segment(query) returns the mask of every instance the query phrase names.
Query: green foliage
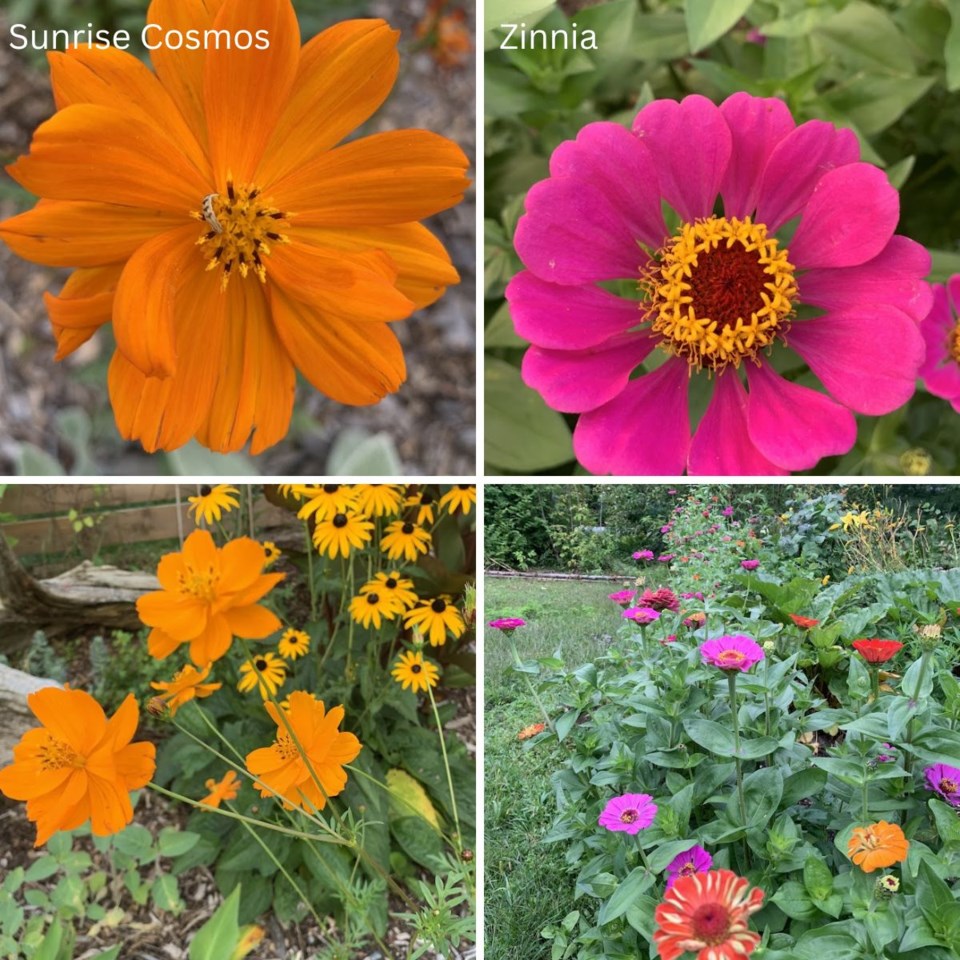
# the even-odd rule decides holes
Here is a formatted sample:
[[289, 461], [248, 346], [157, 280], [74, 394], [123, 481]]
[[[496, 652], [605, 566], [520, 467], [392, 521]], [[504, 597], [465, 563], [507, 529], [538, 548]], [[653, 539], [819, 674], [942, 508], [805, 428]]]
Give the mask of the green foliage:
[[90, 642], [89, 651], [90, 665], [93, 683], [91, 692], [108, 713], [112, 713], [132, 690], [145, 697], [150, 691], [149, 682], [157, 676], [157, 662], [149, 655], [142, 635], [136, 635], [117, 630], [107, 639], [97, 634]]
[[42, 630], [37, 630], [31, 640], [24, 657], [23, 669], [34, 676], [48, 678], [63, 684], [66, 680], [68, 675], [66, 662], [50, 643]]

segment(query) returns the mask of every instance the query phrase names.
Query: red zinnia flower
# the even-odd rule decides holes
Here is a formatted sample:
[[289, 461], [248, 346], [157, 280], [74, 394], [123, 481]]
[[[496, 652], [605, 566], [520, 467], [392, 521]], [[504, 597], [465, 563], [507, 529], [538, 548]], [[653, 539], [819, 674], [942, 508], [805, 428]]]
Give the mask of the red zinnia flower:
[[875, 664], [882, 664], [893, 658], [903, 646], [902, 642], [878, 639], [860, 639], [853, 641], [852, 646], [869, 662]]
[[819, 624], [818, 620], [794, 614], [789, 614], [790, 617], [797, 626], [803, 629], [810, 629]]
[[670, 588], [660, 587], [654, 590], [645, 590], [638, 600], [637, 605], [651, 608], [659, 612], [666, 610], [678, 613], [680, 606], [679, 599]]
[[760, 936], [747, 928], [747, 921], [750, 915], [761, 909], [765, 893], [758, 888], [749, 889], [749, 881], [728, 870], [718, 870], [679, 876], [665, 894], [664, 901], [656, 908], [655, 917], [658, 929], [653, 933], [661, 960], [675, 960], [687, 952], [697, 952], [697, 960], [739, 960], [750, 955], [760, 942]]

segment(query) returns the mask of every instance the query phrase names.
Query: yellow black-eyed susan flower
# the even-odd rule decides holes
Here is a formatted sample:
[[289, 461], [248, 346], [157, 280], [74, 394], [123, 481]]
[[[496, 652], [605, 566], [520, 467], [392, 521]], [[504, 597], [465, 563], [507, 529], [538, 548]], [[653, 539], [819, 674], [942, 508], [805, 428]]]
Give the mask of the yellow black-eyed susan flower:
[[408, 651], [401, 653], [392, 671], [392, 675], [397, 682], [401, 684], [404, 690], [411, 688], [415, 693], [428, 690], [436, 685], [439, 679], [439, 669], [431, 662], [424, 659], [421, 651], [412, 652]]
[[402, 557], [411, 562], [415, 561], [419, 555], [427, 553], [432, 538], [430, 534], [417, 524], [397, 520], [388, 525], [384, 536], [381, 541], [381, 548], [390, 559], [398, 559]]
[[286, 664], [282, 659], [271, 652], [257, 655], [241, 664], [240, 668], [241, 678], [238, 684], [238, 689], [242, 692], [249, 692], [256, 688], [264, 700], [275, 694], [286, 678]]
[[223, 513], [229, 512], [240, 504], [237, 498], [239, 492], [236, 487], [226, 484], [219, 484], [212, 487], [203, 485], [198, 496], [188, 497], [189, 506], [189, 512], [194, 514], [194, 519], [198, 523], [202, 520], [208, 524], [221, 519]]
[[405, 615], [404, 624], [408, 627], [417, 627], [427, 638], [431, 646], [443, 645], [446, 641], [448, 631], [454, 638], [458, 638], [465, 632], [465, 624], [459, 612], [448, 595], [443, 595], [431, 600], [424, 600], [413, 610]]
[[418, 603], [418, 597], [414, 589], [414, 584], [412, 580], [403, 576], [397, 571], [391, 571], [386, 573], [382, 572], [375, 574], [374, 578], [360, 587], [360, 594], [374, 592], [386, 596], [396, 597], [401, 603], [404, 609], [411, 609]]
[[394, 484], [358, 484], [354, 486], [355, 496], [355, 508], [368, 516], [393, 516], [399, 513], [403, 502], [402, 486]]
[[356, 494], [355, 487], [351, 485], [335, 484], [326, 484], [313, 488], [308, 498], [297, 514], [299, 519], [307, 519], [313, 515], [317, 521], [326, 519], [338, 513], [343, 513], [350, 509], [355, 509], [354, 504]]
[[321, 554], [326, 553], [331, 559], [340, 556], [347, 557], [352, 549], [361, 549], [371, 540], [374, 524], [361, 515], [350, 509], [331, 514], [326, 518], [317, 522], [314, 530], [313, 543]]
[[440, 498], [439, 505], [441, 509], [447, 509], [452, 516], [458, 512], [465, 514], [469, 513], [476, 502], [476, 485], [454, 485]]
[[278, 650], [281, 657], [289, 660], [293, 660], [305, 655], [309, 651], [310, 643], [310, 637], [306, 632], [289, 627], [282, 635], [278, 643]]
[[433, 523], [435, 518], [435, 508], [437, 504], [437, 499], [433, 491], [426, 487], [421, 486], [416, 492], [407, 494], [404, 501], [404, 507], [417, 510], [415, 522], [420, 525], [427, 523]]
[[391, 621], [404, 612], [404, 606], [397, 597], [387, 594], [382, 594], [374, 590], [370, 590], [355, 597], [350, 601], [349, 612], [352, 619], [368, 628], [372, 623], [375, 628], [379, 629], [383, 620]]

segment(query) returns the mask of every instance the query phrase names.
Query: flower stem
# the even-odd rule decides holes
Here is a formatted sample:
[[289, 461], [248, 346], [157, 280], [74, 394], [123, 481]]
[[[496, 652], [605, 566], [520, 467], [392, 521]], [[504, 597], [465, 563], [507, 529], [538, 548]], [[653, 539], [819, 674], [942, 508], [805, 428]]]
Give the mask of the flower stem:
[[546, 709], [538, 695], [527, 674], [523, 669], [523, 662], [520, 658], [512, 634], [508, 634], [508, 640], [518, 671], [522, 675], [530, 693], [537, 704], [540, 710], [548, 729], [555, 730], [555, 728]]
[[864, 758], [863, 769], [862, 796], [862, 810], [861, 808], [862, 819], [864, 823], [869, 822], [868, 802], [869, 782], [868, 768], [866, 758]]
[[455, 826], [455, 848], [459, 856], [462, 852], [462, 838], [456, 800], [456, 795], [453, 784], [451, 770], [446, 749], [444, 733], [432, 687], [428, 686], [427, 690], [437, 726], [450, 797]]
[[313, 555], [314, 547], [310, 533], [308, 520], [304, 520], [304, 530], [306, 542], [306, 548], [308, 568], [308, 586], [310, 594], [310, 620], [314, 622], [316, 618], [317, 602], [317, 596], [316, 585], [314, 581], [314, 564]]
[[737, 672], [733, 670], [726, 671], [732, 712], [732, 721], [734, 740], [734, 749], [736, 770], [737, 788], [742, 825], [746, 828], [747, 818], [743, 784], [742, 761], [739, 754], [740, 744], [739, 724], [736, 694], [736, 680]]
[[769, 678], [769, 657], [764, 657], [764, 692], [765, 714], [765, 735], [769, 737], [771, 734], [771, 712], [770, 701]]

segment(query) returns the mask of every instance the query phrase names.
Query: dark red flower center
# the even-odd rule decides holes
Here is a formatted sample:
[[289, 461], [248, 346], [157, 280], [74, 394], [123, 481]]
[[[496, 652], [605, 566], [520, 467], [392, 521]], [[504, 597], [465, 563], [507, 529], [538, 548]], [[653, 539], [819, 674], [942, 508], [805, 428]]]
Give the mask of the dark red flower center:
[[720, 903], [707, 903], [699, 907], [692, 916], [692, 926], [695, 937], [709, 944], [716, 944], [722, 942], [726, 939], [730, 926], [730, 916], [728, 910]]
[[627, 809], [621, 812], [620, 819], [621, 823], [631, 824], [637, 821], [639, 817], [638, 811], [635, 809]]

